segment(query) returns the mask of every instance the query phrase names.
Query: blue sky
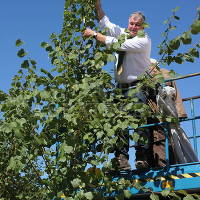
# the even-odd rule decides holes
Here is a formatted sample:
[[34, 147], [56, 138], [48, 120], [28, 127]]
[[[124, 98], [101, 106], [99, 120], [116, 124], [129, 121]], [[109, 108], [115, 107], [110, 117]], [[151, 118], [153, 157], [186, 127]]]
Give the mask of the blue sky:
[[[0, 9], [0, 23], [1, 27], [0, 34], [0, 53], [1, 51], [0, 62], [1, 69], [0, 78], [0, 90], [6, 91], [9, 89], [12, 78], [17, 72], [20, 69], [21, 59], [17, 57], [17, 49], [15, 46], [15, 41], [19, 38], [26, 42], [24, 48], [29, 52], [28, 57], [35, 59], [38, 63], [38, 67], [50, 69], [52, 67], [49, 62], [46, 52], [40, 46], [41, 41], [49, 41], [50, 34], [54, 32], [58, 33], [60, 32], [63, 18], [64, 0], [36, 0], [32, 1], [28, 0], [1, 0]], [[142, 1], [124, 0], [102, 0], [102, 4], [106, 14], [110, 17], [111, 21], [123, 27], [127, 27], [128, 16], [133, 12], [140, 10], [145, 14], [150, 27], [147, 31], [152, 40], [152, 58], [159, 59], [157, 46], [162, 40], [161, 34], [165, 29], [163, 22], [166, 19], [172, 14], [171, 10], [178, 6], [181, 8], [177, 13], [181, 20], [177, 23], [177, 30], [173, 31], [172, 34], [174, 36], [186, 30], [195, 18], [196, 9], [200, 4], [198, 0], [170, 0], [166, 1], [160, 0], [154, 0], [150, 1], [146, 0]], [[181, 91], [183, 97], [187, 97], [199, 95], [200, 76], [186, 80], [178, 81], [178, 85]], [[182, 65], [179, 65], [175, 63], [165, 68], [173, 69], [178, 73], [184, 75], [191, 73], [200, 72], [200, 62], [199, 59], [194, 63], [186, 63]], [[199, 35], [194, 37], [195, 41], [199, 41]]]
[[0, 23], [1, 27], [0, 34], [0, 48], [1, 56], [0, 63], [1, 69], [0, 78], [0, 89], [6, 91], [10, 87], [11, 79], [17, 72], [19, 70], [22, 60], [16, 56], [18, 48], [15, 47], [15, 43], [16, 39], [21, 38], [25, 43], [24, 48], [29, 52], [28, 57], [35, 59], [38, 63], [38, 67], [49, 68], [51, 67], [48, 61], [47, 53], [40, 46], [41, 41], [49, 41], [49, 35], [54, 32], [59, 33], [62, 25], [64, 5], [64, 0], [36, 0], [32, 1], [28, 0], [19, 0], [15, 1], [7, 0], [2, 0], [0, 6]]

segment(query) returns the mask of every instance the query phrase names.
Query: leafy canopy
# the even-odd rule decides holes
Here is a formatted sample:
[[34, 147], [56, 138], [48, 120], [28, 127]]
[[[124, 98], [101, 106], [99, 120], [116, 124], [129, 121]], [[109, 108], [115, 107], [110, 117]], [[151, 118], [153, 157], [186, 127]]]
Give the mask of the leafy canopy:
[[[65, 4], [63, 28], [59, 35], [51, 34], [49, 43], [43, 41], [41, 45], [47, 52], [53, 67], [50, 71], [42, 68], [38, 70], [36, 61], [27, 57], [27, 52], [22, 48], [23, 42], [19, 38], [16, 42], [16, 46], [20, 48], [17, 55], [24, 60], [18, 73], [13, 79], [11, 87], [8, 93], [0, 92], [0, 109], [1, 113], [0, 124], [0, 189], [0, 196], [1, 200], [14, 199], [59, 199], [63, 195], [68, 199], [104, 199], [105, 193], [109, 194], [115, 191], [123, 191], [115, 198], [131, 197], [127, 187], [134, 185], [129, 180], [121, 179], [116, 182], [105, 172], [112, 167], [109, 155], [113, 152], [118, 138], [129, 127], [136, 128], [146, 123], [146, 118], [151, 115], [148, 106], [143, 104], [135, 104], [136, 98], [123, 99], [119, 90], [114, 88], [111, 75], [102, 69], [107, 63], [114, 60], [113, 53], [119, 46], [122, 39], [110, 49], [107, 49], [92, 38], [84, 39], [81, 34], [87, 26], [98, 31], [96, 24], [95, 0], [66, 0]], [[164, 55], [163, 60], [169, 64], [171, 57], [171, 52], [178, 49], [180, 43], [187, 44], [191, 42], [191, 34], [199, 34], [199, 18], [191, 26], [190, 32], [186, 32], [177, 39], [169, 42], [164, 41], [161, 47], [160, 54]], [[141, 119], [137, 119], [127, 114], [134, 110], [141, 113]], [[198, 57], [197, 47], [189, 51], [188, 56]], [[130, 138], [137, 141], [139, 137], [135, 134], [130, 134]], [[151, 199], [159, 199], [158, 195], [152, 193]], [[182, 54], [181, 59], [186, 56]], [[134, 89], [133, 94], [138, 91]], [[164, 194], [172, 196], [171, 193]], [[175, 20], [179, 18], [174, 16]]]

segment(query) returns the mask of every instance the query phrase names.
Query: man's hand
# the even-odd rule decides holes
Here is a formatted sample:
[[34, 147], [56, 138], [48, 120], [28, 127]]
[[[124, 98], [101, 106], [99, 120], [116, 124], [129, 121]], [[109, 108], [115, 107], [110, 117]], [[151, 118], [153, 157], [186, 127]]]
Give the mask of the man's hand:
[[89, 37], [94, 36], [95, 33], [96, 32], [88, 28], [84, 31], [83, 36], [85, 37]]
[[88, 28], [83, 32], [83, 36], [88, 38], [89, 37], [95, 36], [95, 39], [100, 42], [105, 44], [106, 38], [106, 36], [100, 33], [96, 33], [96, 32]]

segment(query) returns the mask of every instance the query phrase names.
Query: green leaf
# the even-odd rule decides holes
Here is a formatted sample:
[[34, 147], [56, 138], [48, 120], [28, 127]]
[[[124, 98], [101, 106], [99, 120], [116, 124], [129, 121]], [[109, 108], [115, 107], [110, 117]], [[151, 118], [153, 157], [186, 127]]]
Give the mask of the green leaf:
[[177, 12], [180, 8], [178, 5], [176, 8], [172, 9], [172, 12]]
[[200, 33], [200, 20], [196, 20], [191, 26], [191, 32], [192, 34], [196, 34]]
[[24, 166], [22, 162], [21, 161], [21, 156], [14, 156], [16, 157], [11, 157], [9, 163], [8, 168], [7, 166], [7, 170], [16, 170], [14, 171], [19, 172]]
[[188, 53], [192, 56], [198, 58], [199, 58], [199, 51], [195, 48], [191, 48]]
[[97, 108], [100, 113], [107, 112], [107, 107], [104, 103], [100, 103], [97, 107]]
[[138, 124], [136, 123], [131, 123], [131, 125], [130, 125], [133, 129], [137, 129], [138, 128]]
[[185, 54], [184, 57], [185, 60], [189, 62], [194, 62], [194, 60], [193, 56], [192, 56], [189, 54]]
[[197, 199], [200, 199], [200, 195], [198, 194], [193, 194], [191, 195]]
[[128, 199], [132, 196], [131, 192], [129, 191], [131, 190], [124, 190], [124, 197]]
[[27, 54], [24, 49], [20, 49], [17, 54], [19, 58], [20, 57], [21, 58], [25, 56], [26, 54], [27, 56]]
[[111, 62], [115, 61], [115, 56], [111, 54], [108, 54], [107, 58], [107, 62]]
[[32, 65], [36, 65], [38, 63], [36, 61], [31, 59], [30, 61]]
[[49, 45], [47, 42], [41, 42], [41, 44], [40, 44], [42, 48], [46, 48], [50, 46]]
[[21, 39], [17, 39], [16, 42], [16, 46], [18, 47], [24, 44], [24, 43]]
[[87, 44], [85, 47], [86, 49], [90, 49], [92, 45], [91, 44]]
[[169, 30], [170, 28], [170, 30], [174, 30], [178, 27], [174, 26], [170, 26]]
[[184, 200], [195, 200], [195, 199], [192, 195], [188, 194], [187, 196], [182, 199]]
[[16, 161], [15, 162], [15, 157], [11, 157], [10, 160], [9, 164], [7, 168], [8, 170], [11, 169], [15, 169]]
[[57, 34], [53, 33], [50, 35], [50, 39], [56, 39], [56, 35]]
[[63, 149], [65, 153], [69, 154], [72, 153], [73, 149], [73, 147], [71, 146], [69, 146], [65, 144], [63, 144], [62, 146], [62, 150]]
[[[55, 80], [60, 84], [67, 82], [66, 81], [66, 79], [60, 76], [56, 76], [58, 77], [55, 77]], [[74, 89], [74, 86], [73, 87]], [[75, 87], [75, 89], [76, 89], [76, 88]]]
[[72, 53], [68, 55], [68, 58], [71, 60], [73, 60], [77, 58], [77, 54], [73, 53]]
[[71, 4], [71, 0], [66, 0], [65, 3], [65, 9], [67, 9]]
[[111, 46], [113, 49], [114, 50], [118, 50], [120, 48], [120, 44], [117, 42], [115, 43]]
[[95, 60], [102, 59], [103, 54], [101, 53], [103, 52], [97, 52], [94, 57]]
[[74, 189], [75, 188], [79, 188], [79, 187], [81, 184], [81, 180], [78, 178], [76, 178], [72, 180], [71, 183]]
[[159, 196], [157, 194], [153, 193], [150, 195], [150, 199], [153, 200], [159, 200]]
[[182, 194], [186, 196], [187, 196], [188, 193], [184, 190], [181, 190], [177, 191], [177, 193]]
[[140, 135], [138, 133], [134, 133], [132, 137], [132, 139], [136, 142], [138, 142], [139, 138], [140, 140]]
[[150, 27], [148, 23], [144, 22], [143, 21], [142, 27], [145, 28], [149, 28]]
[[173, 17], [177, 20], [180, 20], [180, 17], [176, 16]]
[[54, 77], [50, 74], [52, 73], [50, 73], [46, 70], [42, 68], [41, 67], [40, 71], [45, 74], [52, 80]]
[[182, 200], [182, 198], [173, 192], [171, 192], [170, 191], [169, 196], [173, 197], [174, 200]]
[[21, 68], [27, 68], [25, 69], [29, 68], [29, 61], [28, 60], [24, 60], [22, 64], [21, 63]]
[[161, 194], [163, 197], [167, 197], [169, 195], [170, 191], [171, 190], [163, 190], [161, 193]]
[[94, 196], [93, 196], [92, 192], [88, 192], [83, 195], [87, 198], [85, 199], [92, 200]]
[[179, 64], [182, 64], [184, 61], [182, 57], [176, 56], [178, 57], [174, 57], [175, 62]]
[[140, 30], [137, 32], [137, 36], [140, 38], [141, 38], [145, 37], [145, 33], [144, 30]]
[[167, 117], [166, 120], [168, 122], [172, 122], [172, 117]]
[[183, 44], [191, 44], [192, 40], [192, 39], [189, 32], [184, 32], [186, 33], [183, 33], [181, 37], [181, 42], [182, 40]]
[[180, 39], [179, 38], [175, 38], [175, 39], [170, 41], [169, 46], [171, 49], [176, 50], [180, 47]]
[[124, 195], [125, 194], [122, 193], [118, 194], [115, 198], [115, 200], [124, 200]]
[[168, 18], [167, 20], [164, 21], [163, 24], [168, 24], [169, 22]]

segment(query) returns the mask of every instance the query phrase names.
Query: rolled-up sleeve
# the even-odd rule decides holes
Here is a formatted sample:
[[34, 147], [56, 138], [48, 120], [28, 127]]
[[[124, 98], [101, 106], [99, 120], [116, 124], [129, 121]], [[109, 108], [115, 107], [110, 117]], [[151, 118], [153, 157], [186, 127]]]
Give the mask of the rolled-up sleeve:
[[[133, 52], [137, 53], [145, 51], [150, 42], [150, 39], [148, 37], [140, 38], [136, 36], [135, 37], [131, 39], [127, 39], [124, 43], [122, 43], [120, 48], [117, 50], [124, 51]], [[114, 43], [118, 42], [118, 39], [114, 37], [108, 36], [106, 36], [106, 40], [105, 42], [108, 47], [109, 47]]]
[[127, 39], [124, 43], [123, 42], [119, 50], [124, 51], [134, 52], [137, 53], [145, 51], [148, 46], [150, 42], [150, 39], [147, 37], [140, 38], [136, 36], [135, 37], [131, 39]]
[[110, 36], [106, 36], [106, 38], [105, 42], [106, 46], [110, 47], [112, 44], [118, 42], [118, 40], [114, 37]]

